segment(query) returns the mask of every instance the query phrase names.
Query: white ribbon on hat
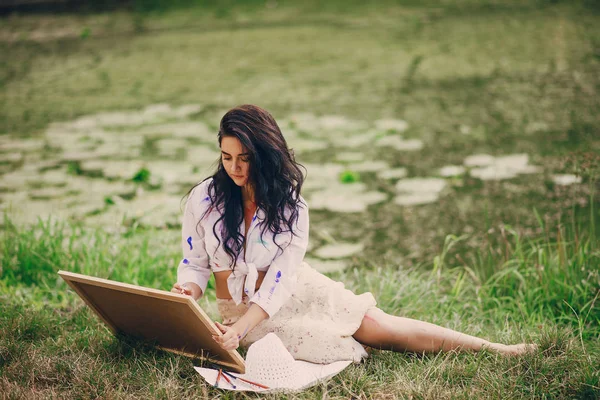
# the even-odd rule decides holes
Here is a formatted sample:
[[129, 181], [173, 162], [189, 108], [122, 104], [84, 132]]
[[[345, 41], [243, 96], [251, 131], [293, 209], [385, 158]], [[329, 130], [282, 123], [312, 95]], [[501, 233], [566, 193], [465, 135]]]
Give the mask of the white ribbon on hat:
[[228, 289], [236, 305], [238, 305], [242, 302], [242, 298], [244, 293], [250, 298], [254, 297], [256, 285], [258, 277], [258, 272], [255, 264], [237, 261], [234, 271], [229, 276], [227, 280]]

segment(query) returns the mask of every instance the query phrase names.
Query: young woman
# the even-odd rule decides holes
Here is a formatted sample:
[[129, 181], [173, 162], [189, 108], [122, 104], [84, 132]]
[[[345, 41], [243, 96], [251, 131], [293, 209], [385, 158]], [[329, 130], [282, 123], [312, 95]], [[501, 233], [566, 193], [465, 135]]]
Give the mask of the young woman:
[[300, 194], [304, 177], [276, 122], [268, 112], [256, 106], [244, 105], [227, 112], [221, 120], [218, 138], [221, 150], [221, 158], [215, 174], [191, 189], [185, 209], [182, 231], [183, 258], [178, 267], [178, 280], [171, 291], [190, 295], [197, 300], [204, 294], [211, 272], [215, 275], [217, 305], [224, 322], [216, 324], [223, 334], [214, 338], [222, 348], [229, 350], [249, 345], [270, 332], [275, 332], [295, 358], [317, 363], [328, 363], [339, 360], [358, 360], [367, 355], [362, 345], [395, 351], [432, 352], [455, 349], [478, 350], [485, 348], [505, 354], [519, 354], [529, 350], [528, 344], [508, 345], [494, 343], [422, 321], [389, 315], [377, 308], [372, 293], [356, 295], [336, 282], [319, 273], [302, 261], [308, 244], [309, 222], [308, 206]]

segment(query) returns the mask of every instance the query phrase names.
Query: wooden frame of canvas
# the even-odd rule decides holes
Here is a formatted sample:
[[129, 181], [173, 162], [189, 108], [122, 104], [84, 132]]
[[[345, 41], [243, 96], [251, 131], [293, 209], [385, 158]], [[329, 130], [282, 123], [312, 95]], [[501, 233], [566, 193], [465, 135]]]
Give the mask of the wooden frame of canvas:
[[114, 334], [121, 333], [154, 342], [159, 348], [179, 354], [202, 359], [219, 364], [241, 373], [245, 372], [244, 360], [237, 351], [225, 351], [213, 340], [212, 335], [222, 335], [217, 327], [197, 303], [190, 296], [149, 288], [63, 271], [57, 272], [111, 330]]

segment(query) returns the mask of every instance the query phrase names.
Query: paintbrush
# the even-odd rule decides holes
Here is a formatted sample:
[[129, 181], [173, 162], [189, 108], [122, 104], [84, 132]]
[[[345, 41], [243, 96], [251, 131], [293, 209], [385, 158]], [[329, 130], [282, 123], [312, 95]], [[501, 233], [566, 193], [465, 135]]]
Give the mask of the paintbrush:
[[231, 376], [230, 374], [224, 371], [222, 371], [222, 377], [234, 388], [232, 389], [236, 389], [236, 385], [234, 385], [231, 381], [227, 376], [227, 375]]
[[222, 370], [220, 369], [219, 368], [217, 378], [215, 383], [214, 386], [214, 387], [218, 387], [219, 382], [222, 375]]
[[232, 374], [225, 371], [222, 373], [234, 379], [238, 379], [246, 383], [265, 389], [269, 389], [269, 387], [265, 385], [260, 384], [255, 382], [250, 381], [240, 377], [237, 377]]

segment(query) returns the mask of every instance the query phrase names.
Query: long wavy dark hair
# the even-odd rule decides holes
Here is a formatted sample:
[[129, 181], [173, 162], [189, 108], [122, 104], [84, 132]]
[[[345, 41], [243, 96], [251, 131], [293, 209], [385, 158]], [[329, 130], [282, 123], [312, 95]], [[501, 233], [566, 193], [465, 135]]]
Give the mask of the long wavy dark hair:
[[[300, 194], [304, 179], [299, 163], [295, 161], [293, 151], [289, 149], [278, 125], [270, 113], [256, 105], [241, 105], [228, 111], [221, 120], [218, 135], [219, 146], [224, 137], [230, 136], [238, 139], [249, 156], [249, 182], [253, 187], [256, 205], [264, 212], [265, 218], [261, 223], [261, 240], [267, 231], [273, 235], [273, 242], [282, 250], [281, 246], [275, 241], [277, 235], [286, 232], [295, 235], [293, 227], [299, 216]], [[228, 175], [220, 158], [208, 189], [211, 205], [208, 210], [215, 208], [221, 212], [221, 216], [213, 226], [213, 233], [231, 259], [230, 267], [234, 269], [243, 245], [244, 237], [238, 229], [244, 218], [241, 187], [237, 186]], [[221, 232], [217, 235], [217, 224], [223, 220]]]

